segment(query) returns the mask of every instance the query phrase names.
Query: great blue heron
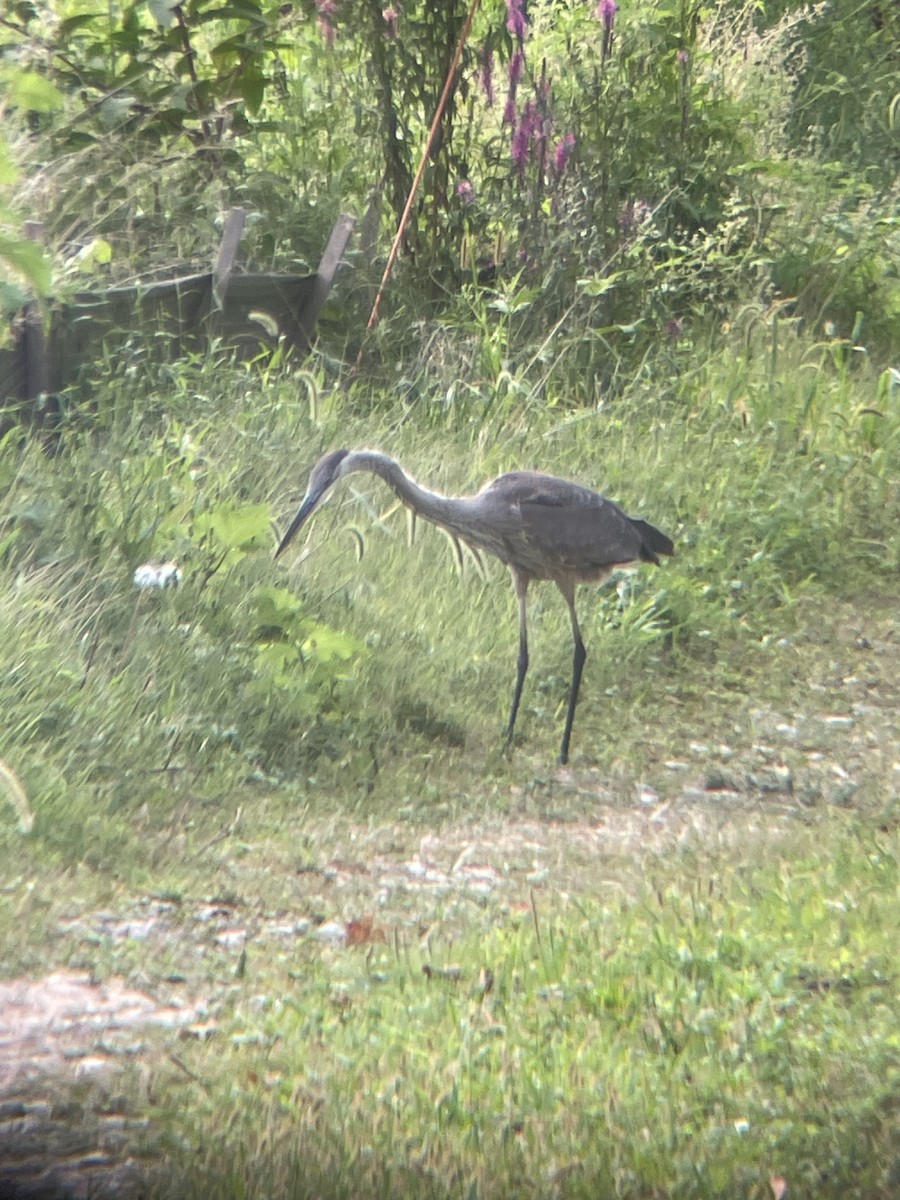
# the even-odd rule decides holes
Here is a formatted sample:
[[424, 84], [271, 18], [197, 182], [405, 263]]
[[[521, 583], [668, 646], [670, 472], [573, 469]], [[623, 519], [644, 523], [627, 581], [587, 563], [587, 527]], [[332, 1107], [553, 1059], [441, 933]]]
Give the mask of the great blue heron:
[[559, 761], [567, 763], [572, 727], [586, 652], [579, 628], [575, 604], [576, 585], [582, 582], [601, 583], [615, 570], [646, 562], [659, 564], [659, 555], [672, 555], [675, 547], [669, 538], [649, 523], [626, 515], [616, 504], [580, 484], [534, 471], [516, 471], [499, 476], [473, 497], [450, 498], [426, 489], [409, 477], [395, 460], [377, 450], [336, 450], [326, 453], [313, 468], [301, 506], [276, 550], [276, 558], [282, 553], [336, 480], [357, 471], [377, 474], [413, 512], [447, 531], [455, 541], [463, 540], [477, 554], [482, 549], [502, 560], [511, 571], [519, 607], [519, 646], [516, 681], [506, 737], [506, 749], [511, 744], [528, 662], [526, 590], [532, 580], [551, 580], [557, 585], [567, 603], [574, 640], [572, 680]]

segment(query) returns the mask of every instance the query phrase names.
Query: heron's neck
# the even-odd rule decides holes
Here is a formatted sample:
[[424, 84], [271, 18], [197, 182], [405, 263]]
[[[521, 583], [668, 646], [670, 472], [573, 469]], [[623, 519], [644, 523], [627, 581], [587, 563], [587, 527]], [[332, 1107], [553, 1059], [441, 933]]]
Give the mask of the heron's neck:
[[390, 457], [374, 451], [361, 450], [351, 452], [345, 461], [342, 474], [365, 471], [373, 473], [382, 478], [401, 500], [418, 515], [455, 533], [465, 536], [469, 530], [464, 518], [465, 501], [446, 497], [422, 487], [404, 472], [398, 463]]

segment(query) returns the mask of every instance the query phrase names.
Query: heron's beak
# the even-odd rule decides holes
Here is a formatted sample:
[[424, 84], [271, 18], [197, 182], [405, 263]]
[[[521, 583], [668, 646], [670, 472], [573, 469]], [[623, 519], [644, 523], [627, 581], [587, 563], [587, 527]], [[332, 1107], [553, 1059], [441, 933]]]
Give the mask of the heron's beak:
[[284, 535], [275, 553], [275, 560], [279, 557], [294, 537], [309, 516], [318, 505], [321, 495], [315, 494], [308, 494], [304, 498], [299, 510]]

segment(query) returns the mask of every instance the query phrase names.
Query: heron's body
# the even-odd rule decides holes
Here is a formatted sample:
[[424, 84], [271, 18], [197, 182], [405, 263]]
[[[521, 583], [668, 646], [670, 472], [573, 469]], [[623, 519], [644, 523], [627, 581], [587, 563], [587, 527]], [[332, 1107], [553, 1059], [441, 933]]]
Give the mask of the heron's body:
[[586, 655], [575, 612], [575, 589], [579, 582], [600, 583], [616, 568], [627, 568], [642, 562], [659, 563], [658, 555], [674, 553], [672, 541], [649, 523], [628, 516], [616, 504], [590, 489], [564, 479], [532, 471], [515, 471], [496, 478], [473, 497], [451, 498], [425, 489], [405, 474], [397, 462], [376, 450], [337, 451], [325, 455], [313, 469], [302, 506], [277, 549], [278, 557], [336, 480], [352, 472], [367, 471], [379, 475], [412, 510], [477, 550], [491, 553], [510, 568], [519, 603], [519, 652], [516, 684], [507, 734], [507, 745], [511, 741], [528, 662], [526, 598], [531, 580], [553, 581], [566, 599], [575, 643], [572, 684], [560, 759], [566, 761], [583, 665]]
[[[530, 579], [562, 582], [600, 582], [617, 566], [627, 566], [639, 561], [656, 561], [651, 548], [646, 546], [640, 528], [615, 504], [587, 488], [567, 480], [531, 471], [515, 471], [501, 476], [487, 485], [471, 500], [457, 502], [472, 507], [477, 531], [459, 535], [492, 553], [514, 571], [527, 575]], [[489, 533], [482, 533], [482, 525], [488, 526]]]

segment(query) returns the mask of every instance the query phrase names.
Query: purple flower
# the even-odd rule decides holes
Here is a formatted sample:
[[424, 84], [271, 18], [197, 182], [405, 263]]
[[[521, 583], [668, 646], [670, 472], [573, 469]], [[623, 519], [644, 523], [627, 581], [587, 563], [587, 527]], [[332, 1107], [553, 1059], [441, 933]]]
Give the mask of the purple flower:
[[668, 337], [673, 340], [678, 340], [683, 331], [683, 318], [671, 318], [665, 322], [665, 332]]
[[518, 85], [524, 69], [525, 61], [524, 53], [520, 50], [516, 50], [510, 60], [509, 67], [509, 84], [503, 119], [503, 124], [515, 125], [516, 119], [515, 103]]
[[556, 144], [554, 148], [554, 164], [557, 175], [561, 176], [565, 169], [576, 143], [576, 139], [574, 133], [568, 131]]
[[465, 204], [470, 205], [475, 201], [475, 192], [474, 187], [470, 180], [466, 178], [459, 181], [456, 187], [456, 194]]
[[542, 155], [550, 121], [541, 111], [536, 101], [529, 99], [523, 108], [513, 134], [511, 149], [512, 159], [521, 177], [524, 173], [532, 144], [537, 145]]
[[382, 18], [386, 24], [388, 37], [392, 40], [396, 39], [398, 33], [399, 13], [396, 8], [391, 5], [383, 9], [382, 14]]
[[512, 158], [520, 177], [524, 174], [527, 161], [530, 136], [529, 123], [524, 113], [514, 132], [511, 147]]
[[544, 136], [544, 118], [535, 100], [528, 100], [522, 112], [521, 122], [525, 129], [530, 141]]
[[606, 62], [610, 56], [613, 42], [613, 26], [618, 7], [616, 0], [600, 0], [595, 11], [595, 16], [602, 24], [603, 29], [601, 51], [602, 62]]
[[524, 53], [520, 50], [516, 50], [510, 59], [509, 68], [509, 83], [513, 92], [520, 80], [524, 69], [525, 61]]
[[332, 47], [335, 39], [335, 18], [336, 6], [333, 0], [316, 0], [316, 6], [317, 18], [320, 31], [328, 47]]
[[617, 0], [600, 0], [597, 6], [596, 15], [597, 19], [601, 21], [606, 30], [611, 30], [618, 8]]
[[516, 39], [520, 45], [524, 42], [527, 24], [523, 9], [523, 0], [506, 0], [507, 10], [507, 29]]

